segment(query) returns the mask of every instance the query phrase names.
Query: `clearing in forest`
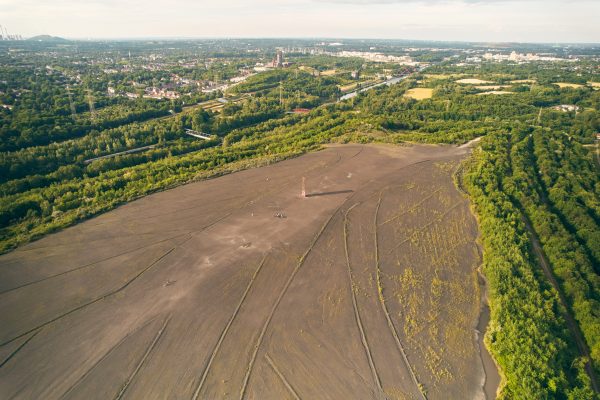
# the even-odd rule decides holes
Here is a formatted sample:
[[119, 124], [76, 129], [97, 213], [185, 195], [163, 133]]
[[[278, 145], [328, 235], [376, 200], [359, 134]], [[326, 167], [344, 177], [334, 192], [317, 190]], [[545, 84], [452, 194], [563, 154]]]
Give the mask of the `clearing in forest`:
[[433, 94], [433, 89], [427, 88], [412, 88], [414, 89], [409, 89], [404, 95], [405, 97], [412, 98], [418, 100], [420, 100], [432, 98]]
[[320, 74], [322, 76], [333, 76], [337, 74], [338, 74], [338, 70], [334, 69], [330, 69], [330, 70], [321, 71]]
[[493, 83], [492, 81], [488, 81], [479, 79], [471, 78], [467, 78], [465, 79], [461, 79], [456, 81], [456, 83], [465, 84], [478, 85], [489, 84]]
[[592, 86], [595, 89], [599, 89], [600, 87], [600, 82], [594, 82], [590, 81], [589, 80], [588, 85]]
[[456, 78], [466, 75], [464, 74], [423, 74], [423, 76], [427, 79], [443, 79]]
[[489, 91], [476, 94], [479, 95], [502, 95], [511, 94], [515, 94], [515, 92], [502, 91], [492, 90], [494, 91]]
[[481, 86], [477, 86], [474, 88], [481, 90], [496, 90], [508, 88], [512, 87], [509, 85], [483, 85]]
[[537, 80], [533, 79], [523, 79], [519, 80], [514, 80], [509, 83], [516, 84], [533, 84], [537, 83]]
[[558, 83], [554, 83], [554, 84], [559, 86], [561, 89], [564, 88], [581, 88], [585, 85], [569, 83], [560, 82]]

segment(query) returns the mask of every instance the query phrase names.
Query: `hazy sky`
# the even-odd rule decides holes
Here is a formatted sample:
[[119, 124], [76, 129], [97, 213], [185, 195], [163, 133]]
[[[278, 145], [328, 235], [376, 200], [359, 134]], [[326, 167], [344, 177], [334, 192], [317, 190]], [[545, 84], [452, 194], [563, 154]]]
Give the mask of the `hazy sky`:
[[483, 41], [585, 42], [600, 42], [600, 0], [574, 0], [570, 1], [548, 0], [371, 0], [119, 0], [0, 0], [0, 23], [11, 32], [28, 36], [47, 34], [73, 38], [203, 37], [328, 37], [417, 39]]

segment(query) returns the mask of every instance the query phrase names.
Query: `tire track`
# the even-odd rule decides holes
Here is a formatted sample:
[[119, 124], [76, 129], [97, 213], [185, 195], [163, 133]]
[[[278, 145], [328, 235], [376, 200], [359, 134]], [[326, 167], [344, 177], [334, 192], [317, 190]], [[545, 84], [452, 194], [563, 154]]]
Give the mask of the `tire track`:
[[426, 196], [410, 208], [409, 209], [398, 214], [381, 223], [380, 226], [382, 226], [399, 218], [412, 211], [417, 209], [422, 206], [425, 202], [431, 198], [436, 194], [442, 190], [441, 188], [432, 192], [428, 195]]
[[[112, 259], [157, 245], [158, 244], [184, 236], [188, 235], [190, 236], [176, 247], [178, 247], [184, 244], [191, 239], [193, 235], [209, 229], [218, 223], [232, 215], [234, 211], [230, 211], [216, 219], [199, 229], [179, 234], [175, 236], [159, 240], [155, 242], [122, 252], [116, 255], [105, 258], [88, 264], [41, 279], [34, 281], [0, 292], [0, 295], [25, 287], [45, 281], [73, 272], [87, 268]], [[240, 209], [248, 205], [246, 204], [240, 208]]]
[[127, 250], [121, 253], [81, 266], [53, 275], [34, 281], [26, 283], [16, 287], [2, 291], [0, 295], [29, 286], [35, 284], [42, 282], [77, 271], [88, 268], [106, 261], [123, 256], [124, 255], [148, 248], [164, 242], [178, 238], [182, 236], [189, 235], [191, 232], [187, 232], [171, 237], [167, 238], [142, 246], [133, 249]]
[[381, 278], [382, 273], [380, 267], [378, 243], [377, 226], [378, 226], [377, 221], [382, 198], [383, 191], [379, 193], [379, 197], [375, 211], [373, 224], [374, 232], [376, 279], [378, 295], [382, 309], [387, 321], [388, 327], [396, 343], [398, 349], [408, 369], [413, 382], [415, 385], [423, 400], [426, 400], [426, 397], [422, 390], [422, 386], [419, 382], [407, 357], [403, 346], [401, 343], [395, 327], [389, 313], [385, 300], [383, 290], [383, 286]]
[[192, 400], [197, 400], [200, 394], [209, 372], [212, 364], [219, 350], [221, 345], [227, 334], [233, 322], [237, 316], [257, 276], [261, 270], [266, 260], [267, 256], [265, 255], [251, 278], [237, 306], [225, 327], [222, 331], [218, 340], [212, 352], [208, 362], [203, 372], [200, 382], [193, 395]]
[[349, 258], [348, 243], [348, 214], [361, 203], [356, 203], [345, 212], [344, 217], [344, 223], [343, 230], [345, 254], [351, 293], [352, 302], [355, 318], [361, 337], [361, 341], [366, 354], [374, 381], [380, 393], [384, 393], [379, 375], [375, 366], [370, 348], [367, 339], [358, 307], [355, 292], [355, 284]]
[[1, 347], [12, 342], [34, 331], [44, 327], [62, 318], [109, 297], [118, 293], [125, 289], [132, 283], [159, 262], [170, 254], [177, 247], [173, 247], [128, 281], [124, 285], [97, 298], [84, 304], [80, 305], [38, 326], [16, 336], [0, 344]]
[[[231, 215], [235, 211], [240, 210], [264, 198], [281, 192], [290, 186], [289, 184], [282, 188], [280, 184], [277, 189], [266, 192], [262, 192], [262, 194], [240, 205], [232, 207], [228, 212], [214, 222], [209, 223], [207, 226], [200, 230], [192, 231], [170, 238], [165, 239], [160, 241], [169, 240], [190, 233], [196, 233], [208, 228]], [[337, 160], [326, 162], [322, 165], [316, 165], [306, 170], [305, 173], [311, 172], [320, 168], [330, 168], [341, 161], [342, 156], [336, 151]], [[205, 206], [194, 206], [180, 209], [166, 213], [153, 215], [143, 219], [153, 218], [170, 214], [182, 211], [187, 211], [198, 208], [201, 208]], [[25, 249], [18, 249], [18, 252], [27, 252], [57, 247], [55, 246], [43, 246]], [[105, 261], [112, 258], [142, 249], [147, 246], [143, 246], [132, 250], [94, 262], [93, 264]], [[115, 221], [108, 221], [95, 224], [91, 224], [90, 227], [95, 227], [113, 222]], [[133, 218], [120, 220], [121, 224], [137, 221]], [[135, 201], [158, 193], [152, 193], [125, 203], [129, 204]], [[363, 152], [362, 147], [359, 151], [348, 159], [353, 158]], [[147, 232], [142, 235], [152, 234], [154, 232]], [[71, 244], [61, 244], [60, 246], [68, 246]], [[238, 198], [239, 197], [232, 197], [226, 200]], [[97, 215], [98, 216], [106, 214], [106, 212]], [[176, 187], [165, 190], [175, 189]], [[91, 266], [86, 264], [84, 267]], [[187, 185], [183, 184], [177, 187]], [[6, 290], [9, 291], [17, 288]], [[159, 243], [161, 241], [150, 244]], [[6, 292], [0, 292], [0, 294], [5, 293]], [[74, 270], [82, 268], [79, 267]], [[86, 222], [84, 221], [79, 224]]]
[[128, 333], [122, 338], [106, 352], [79, 378], [74, 382], [60, 398], [60, 400], [64, 399], [74, 390], [97, 368], [99, 364], [112, 354], [115, 350], [129, 338], [147, 326], [155, 320], [153, 317], [151, 320], [139, 327]]
[[39, 329], [34, 333], [12, 352], [0, 365], [0, 369], [1, 368], [6, 364], [26, 345], [39, 333], [40, 333], [42, 329]]
[[123, 399], [122, 398], [129, 386], [136, 376], [156, 346], [158, 342], [166, 330], [167, 326], [171, 319], [171, 314], [165, 320], [165, 321], [160, 329], [157, 333], [154, 339], [147, 349], [141, 360], [140, 360], [135, 369], [124, 384], [120, 391], [114, 399], [117, 400]]
[[335, 215], [336, 215], [343, 204], [335, 210], [323, 225], [318, 233], [315, 235], [308, 248], [302, 256], [286, 282], [269, 313], [260, 333], [259, 337], [255, 345], [251, 359], [247, 368], [242, 387], [240, 391], [240, 400], [245, 398], [247, 386], [249, 381], [258, 352], [262, 344], [263, 339], [275, 312], [300, 268], [304, 263], [307, 257]]
[[265, 354], [265, 357], [268, 363], [277, 375], [288, 390], [289, 392], [295, 400], [301, 400], [299, 396], [285, 377], [275, 364], [268, 354]]
[[363, 151], [365, 147], [360, 147], [359, 151], [350, 157], [348, 160], [352, 159], [360, 155]]
[[411, 232], [405, 239], [395, 245], [388, 253], [389, 254], [398, 249], [402, 245], [411, 239], [414, 234], [423, 232], [426, 229], [433, 224], [441, 221], [452, 211], [456, 208], [464, 203], [464, 201], [459, 201], [448, 209], [439, 217], [434, 219]]
[[[81, 242], [72, 242], [68, 243], [62, 243], [54, 245], [43, 246], [28, 248], [17, 248], [12, 252], [17, 253], [24, 253], [52, 249], [54, 250], [58, 248], [70, 247], [80, 245], [83, 243]], [[131, 237], [134, 233], [128, 233], [106, 237], [102, 237], [94, 239], [85, 240], [85, 244], [88, 245], [92, 243], [117, 239], [127, 238]], [[155, 231], [145, 232], [135, 233], [136, 236], [142, 236], [155, 235], [159, 232]], [[167, 230], [161, 231], [161, 233], [165, 232], [168, 233], [177, 232], [181, 232], [181, 229], [171, 229]], [[83, 221], [73, 226], [81, 225], [85, 221]], [[10, 261], [10, 262], [14, 262], [14, 259]], [[41, 256], [43, 257], [38, 258], [45, 258], [45, 256]], [[35, 243], [34, 241], [29, 244]]]
[[[189, 207], [174, 209], [174, 210], [152, 215], [146, 216], [145, 215], [143, 219], [146, 221], [157, 218], [167, 216], [167, 215], [176, 214], [201, 208], [206, 208], [206, 205], [195, 205]], [[139, 218], [129, 218], [120, 220], [119, 219], [119, 223], [124, 224], [132, 222], [136, 222]], [[238, 199], [242, 200], [242, 196], [235, 196], [231, 197], [222, 199], [223, 202], [230, 201]], [[104, 222], [92, 225], [90, 226], [96, 227], [98, 226], [112, 223], [113, 221]], [[140, 198], [147, 197], [143, 196]], [[126, 203], [129, 204], [130, 202]]]

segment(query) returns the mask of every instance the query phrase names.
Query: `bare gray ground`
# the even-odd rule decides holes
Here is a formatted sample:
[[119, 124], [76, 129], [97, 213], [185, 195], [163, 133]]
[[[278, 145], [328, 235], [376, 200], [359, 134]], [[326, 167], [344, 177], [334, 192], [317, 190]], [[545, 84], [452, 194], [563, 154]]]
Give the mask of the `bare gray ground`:
[[[480, 295], [477, 280], [476, 226], [466, 201], [453, 186], [450, 173], [466, 149], [429, 146], [404, 147], [341, 145], [263, 168], [249, 170], [151, 195], [0, 257], [0, 394], [2, 398], [37, 399], [284, 399], [363, 399], [482, 398], [485, 378], [476, 337]], [[299, 198], [301, 177], [305, 176], [310, 197]]]

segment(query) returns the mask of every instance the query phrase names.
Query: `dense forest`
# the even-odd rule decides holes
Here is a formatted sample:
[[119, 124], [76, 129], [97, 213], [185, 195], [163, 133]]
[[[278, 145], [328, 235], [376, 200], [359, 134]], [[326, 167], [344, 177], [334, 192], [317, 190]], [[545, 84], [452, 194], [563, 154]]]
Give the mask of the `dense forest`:
[[[598, 374], [598, 346], [600, 317], [598, 313], [598, 275], [591, 270], [590, 262], [573, 241], [572, 236], [561, 224], [557, 216], [547, 209], [542, 198], [533, 194], [541, 189], [531, 181], [535, 174], [529, 163], [534, 153], [529, 145], [536, 128], [520, 126], [511, 130], [486, 136], [481, 146], [467, 163], [463, 179], [479, 216], [484, 250], [484, 272], [489, 284], [492, 320], [485, 340], [505, 375], [505, 386], [502, 392], [505, 398], [549, 398], [594, 399], [590, 378], [585, 369], [587, 363], [589, 372]], [[532, 235], [539, 236], [546, 256], [550, 260], [553, 274], [559, 282], [555, 287], [543, 273], [533, 251]], [[585, 338], [583, 355], [575, 342], [576, 334], [570, 329], [581, 329]], [[566, 315], [574, 315], [580, 327], [569, 327]], [[592, 166], [589, 158], [579, 162]]]
[[[483, 271], [488, 283], [491, 321], [485, 340], [503, 375], [501, 399], [595, 399], [594, 381], [600, 373], [600, 182], [597, 134], [600, 130], [600, 91], [587, 82], [598, 82], [597, 66], [590, 62], [525, 64], [495, 63], [460, 66], [448, 61], [438, 63], [391, 86], [382, 86], [340, 102], [341, 87], [356, 82], [349, 72], [359, 68], [366, 75], [377, 73], [377, 68], [360, 60], [299, 54], [293, 67], [254, 74], [228, 90], [229, 101], [215, 102], [223, 93], [199, 93], [175, 100], [129, 99], [105, 95], [108, 79], [96, 70], [86, 72], [92, 77], [75, 85], [74, 73], [56, 69], [49, 72], [33, 52], [17, 59], [2, 60], [0, 79], [0, 159], [0, 252], [4, 252], [139, 197], [185, 183], [296, 156], [331, 142], [362, 142], [460, 144], [482, 136], [481, 142], [461, 168], [456, 180], [469, 195], [479, 220], [484, 258]], [[214, 69], [176, 65], [174, 70], [182, 76], [198, 79], [217, 74], [227, 78], [248, 63], [248, 56], [224, 52], [210, 57], [234, 57], [223, 62], [210, 59]], [[134, 76], [111, 74], [111, 85], [125, 89], [131, 80], [153, 84], [162, 79], [159, 72], [138, 73]], [[500, 87], [504, 93], [491, 93], [482, 85], [457, 83], [460, 78], [476, 78]], [[432, 97], [419, 100], [405, 96], [408, 89], [432, 88]], [[211, 140], [200, 140], [185, 134], [186, 128], [209, 134]], [[343, 72], [330, 75], [309, 72], [337, 69]], [[96, 110], [89, 106], [89, 92], [93, 92]], [[129, 149], [137, 152], [113, 156]]]

